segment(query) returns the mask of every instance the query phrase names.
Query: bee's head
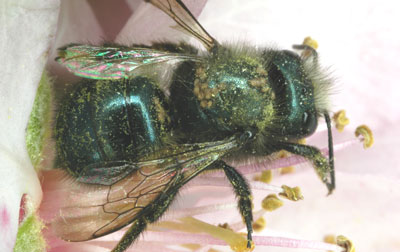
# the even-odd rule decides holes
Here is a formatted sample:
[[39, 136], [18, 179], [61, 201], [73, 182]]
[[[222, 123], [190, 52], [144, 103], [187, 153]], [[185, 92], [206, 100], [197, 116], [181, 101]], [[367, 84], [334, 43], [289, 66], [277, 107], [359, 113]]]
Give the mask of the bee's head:
[[320, 94], [326, 94], [326, 90], [321, 91], [321, 85], [327, 86], [325, 82], [329, 82], [328, 78], [321, 78], [320, 70], [318, 65], [316, 52], [314, 50], [312, 57], [300, 57], [297, 53], [290, 51], [285, 50], [279, 51], [269, 52], [268, 57], [266, 62], [268, 71], [268, 82], [273, 90], [275, 95], [274, 109], [275, 111], [274, 134], [291, 139], [300, 139], [308, 136], [314, 133], [318, 124], [318, 117], [322, 116], [326, 111], [326, 97], [320, 97]]

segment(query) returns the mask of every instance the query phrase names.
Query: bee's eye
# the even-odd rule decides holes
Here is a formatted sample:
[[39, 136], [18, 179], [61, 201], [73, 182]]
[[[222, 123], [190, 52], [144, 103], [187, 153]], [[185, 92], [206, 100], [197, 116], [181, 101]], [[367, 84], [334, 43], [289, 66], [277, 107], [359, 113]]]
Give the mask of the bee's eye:
[[313, 133], [315, 130], [317, 126], [317, 118], [316, 114], [311, 112], [311, 113], [306, 111], [306, 112], [303, 113], [302, 120], [302, 132], [304, 135], [308, 135]]

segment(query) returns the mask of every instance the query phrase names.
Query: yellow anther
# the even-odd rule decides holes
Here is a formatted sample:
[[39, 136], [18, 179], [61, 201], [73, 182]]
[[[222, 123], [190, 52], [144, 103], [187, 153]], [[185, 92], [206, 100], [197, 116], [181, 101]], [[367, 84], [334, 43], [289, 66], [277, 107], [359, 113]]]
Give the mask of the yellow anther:
[[218, 228], [219, 227], [229, 230], [233, 230], [232, 229], [229, 225], [228, 223], [224, 223], [222, 224], [218, 224]]
[[365, 149], [369, 148], [373, 145], [374, 141], [373, 133], [369, 127], [365, 125], [358, 126], [355, 132], [356, 137], [358, 137], [361, 135], [363, 138], [363, 145]]
[[299, 139], [297, 142], [300, 144], [305, 145], [306, 143], [306, 138], [301, 138], [303, 139]]
[[315, 40], [308, 36], [308, 37], [305, 38], [303, 42], [303, 45], [306, 45], [311, 47], [312, 48], [316, 50], [318, 47], [318, 42]]
[[261, 175], [260, 175], [256, 177], [255, 178], [256, 181], [258, 181], [266, 183], [270, 183], [272, 179], [273, 175], [272, 176], [272, 171], [270, 170], [266, 170], [261, 172]]
[[270, 194], [265, 198], [263, 199], [262, 204], [262, 208], [267, 211], [273, 211], [282, 206], [283, 204], [283, 202], [275, 195], [277, 194]]
[[279, 159], [280, 158], [284, 158], [289, 156], [289, 152], [285, 151], [286, 150], [282, 150], [278, 152]]
[[[284, 174], [293, 173], [295, 170], [296, 169], [292, 166], [287, 166], [289, 167], [285, 167], [279, 168], [279, 170], [280, 174]], [[282, 150], [278, 153], [278, 157], [280, 158], [284, 158], [289, 156], [287, 151]]]
[[341, 110], [337, 112], [336, 112], [333, 117], [333, 121], [335, 122], [335, 126], [338, 131], [341, 132], [342, 132], [345, 126], [349, 124], [349, 120], [346, 116], [346, 114], [345, 110]]
[[[192, 251], [195, 251], [201, 248], [202, 246], [199, 244], [180, 244], [181, 247], [186, 248]], [[210, 252], [213, 250], [208, 250], [208, 252]]]
[[266, 220], [262, 217], [258, 218], [253, 224], [253, 227], [254, 231], [259, 232], [261, 232], [266, 226]]
[[282, 190], [283, 188], [284, 192], [278, 194], [281, 196], [287, 199], [294, 201], [296, 201], [304, 199], [300, 189], [299, 187], [291, 187], [284, 185], [282, 185]]
[[324, 240], [324, 242], [332, 244], [336, 244], [336, 236], [334, 235], [326, 235], [323, 240]]
[[182, 231], [194, 233], [206, 233], [210, 235], [215, 238], [223, 240], [231, 247], [233, 251], [238, 252], [251, 252], [254, 248], [254, 244], [251, 244], [251, 248], [247, 248], [248, 241], [247, 238], [238, 233], [229, 230], [229, 226], [224, 224], [225, 228], [218, 227], [194, 218], [192, 217], [186, 217], [180, 218], [178, 222], [170, 221], [165, 221], [158, 223], [158, 226], [161, 227]]
[[287, 174], [294, 173], [295, 171], [295, 167], [293, 166], [286, 166], [288, 167], [283, 167], [279, 169], [280, 173], [280, 174], [284, 175], [282, 174]]
[[244, 244], [243, 242], [232, 244], [230, 245], [231, 249], [235, 252], [250, 252], [254, 250], [255, 246], [254, 242], [252, 240], [251, 242], [251, 246], [249, 249], [247, 246], [247, 240]]
[[340, 235], [336, 237], [337, 245], [346, 249], [345, 252], [355, 252], [355, 248], [352, 242], [352, 241], [345, 237], [341, 235]]

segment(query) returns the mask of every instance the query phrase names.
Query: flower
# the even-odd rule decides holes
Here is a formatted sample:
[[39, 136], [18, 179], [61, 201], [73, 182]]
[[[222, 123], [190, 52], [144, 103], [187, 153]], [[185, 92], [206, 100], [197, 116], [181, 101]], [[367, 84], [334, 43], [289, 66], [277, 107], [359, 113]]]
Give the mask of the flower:
[[[0, 42], [2, 62], [0, 69], [0, 123], [0, 176], [0, 251], [11, 251], [14, 246], [18, 229], [21, 202], [28, 209], [36, 209], [41, 201], [42, 193], [37, 175], [30, 162], [27, 152], [25, 140], [25, 130], [32, 107], [37, 87], [47, 59], [47, 53], [55, 34], [58, 11], [58, 1], [9, 1], [0, 2], [1, 30]], [[22, 216], [25, 211], [21, 211]]]
[[[336, 1], [331, 4], [310, 0], [290, 3], [290, 7], [280, 5], [282, 1], [277, 2], [253, 1], [244, 7], [241, 1], [226, 3], [222, 1], [209, 1], [200, 19], [203, 26], [219, 40], [232, 40], [232, 35], [261, 44], [270, 41], [279, 42], [285, 49], [309, 34], [319, 40], [322, 65], [334, 65], [336, 76], [340, 76], [339, 91], [334, 97], [334, 108], [346, 109], [351, 122], [342, 134], [334, 134], [335, 143], [339, 143], [344, 139], [351, 139], [352, 129], [362, 123], [367, 123], [374, 131], [376, 142], [374, 148], [366, 152], [356, 145], [336, 154], [337, 189], [331, 197], [324, 197], [324, 188], [308, 166], [293, 174], [273, 179], [274, 184], [300, 185], [306, 200], [300, 203], [288, 204], [276, 211], [266, 215], [268, 230], [276, 229], [287, 238], [288, 233], [301, 234], [305, 239], [321, 240], [324, 234], [343, 234], [350, 237], [359, 251], [383, 250], [388, 251], [399, 250], [395, 228], [399, 226], [400, 220], [397, 201], [399, 188], [398, 149], [399, 140], [395, 135], [399, 128], [399, 105], [395, 95], [399, 93], [397, 82], [398, 78], [399, 39], [394, 26], [400, 19], [394, 12], [395, 6], [375, 1], [353, 2]], [[12, 52], [3, 56], [8, 66], [1, 69], [0, 99], [2, 103], [0, 116], [2, 124], [0, 134], [0, 173], [5, 178], [0, 181], [0, 232], [2, 251], [9, 251], [14, 242], [18, 224], [19, 205], [23, 194], [27, 193], [31, 199], [33, 208], [38, 207], [41, 197], [37, 178], [27, 157], [24, 140], [24, 130], [34, 96], [34, 92], [42, 71], [44, 62], [38, 55], [43, 55], [49, 46], [57, 14], [57, 2], [29, 3], [20, 8], [18, 4], [5, 4], [7, 8], [0, 8], [7, 11], [2, 17], [9, 17], [5, 32], [14, 36], [1, 37], [4, 52]], [[121, 33], [103, 33], [104, 24], [97, 25], [95, 20], [102, 15], [93, 11], [89, 4], [83, 3], [88, 14], [75, 16], [74, 2], [69, 5], [63, 2], [65, 19], [82, 24], [72, 33], [61, 28], [58, 33], [66, 36], [69, 40], [63, 41], [57, 37], [55, 49], [67, 42], [98, 41], [92, 37], [115, 37], [119, 40], [129, 40], [128, 34], [134, 34], [130, 26], [119, 23]], [[66, 251], [87, 250], [103, 251], [96, 240], [84, 244], [64, 243]], [[185, 193], [176, 201], [181, 202], [181, 208], [190, 207], [190, 199], [198, 195], [191, 191], [185, 199]], [[208, 219], [215, 224], [227, 217], [227, 212], [223, 212], [220, 218], [215, 210]], [[326, 139], [318, 134], [313, 140], [322, 147]], [[119, 234], [113, 234], [106, 245], [111, 249]], [[29, 20], [28, 29], [21, 25], [19, 20]], [[224, 198], [232, 193], [221, 190], [219, 194]], [[194, 186], [193, 190], [204, 191], [204, 187]], [[40, 21], [38, 25], [33, 25], [34, 16]], [[212, 199], [202, 197], [211, 205]], [[256, 197], [264, 192], [254, 191]], [[132, 18], [128, 24], [135, 23], [136, 19]], [[370, 103], [377, 100], [377, 107]], [[146, 32], [139, 29], [139, 35]], [[30, 31], [37, 35], [29, 36]], [[226, 198], [229, 203], [235, 200]], [[220, 12], [227, 9], [233, 11]], [[263, 250], [262, 246], [255, 250]], [[39, 14], [41, 9], [45, 14]], [[236, 213], [235, 209], [229, 212]]]

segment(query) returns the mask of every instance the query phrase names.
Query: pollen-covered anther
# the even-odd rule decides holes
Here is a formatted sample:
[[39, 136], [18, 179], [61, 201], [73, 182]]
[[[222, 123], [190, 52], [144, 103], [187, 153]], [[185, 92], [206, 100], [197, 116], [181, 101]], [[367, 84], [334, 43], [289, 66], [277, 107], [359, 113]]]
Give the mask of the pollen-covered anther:
[[298, 142], [300, 144], [305, 145], [306, 143], [306, 138], [301, 138], [303, 139], [299, 139]]
[[283, 192], [278, 194], [280, 195], [279, 196], [283, 197], [289, 200], [296, 201], [304, 199], [304, 198], [302, 194], [301, 189], [298, 187], [291, 187], [284, 185], [282, 185]]
[[303, 45], [306, 45], [316, 50], [318, 47], [318, 42], [310, 37], [309, 35], [308, 37], [306, 37], [303, 41]]
[[255, 246], [254, 242], [252, 240], [251, 242], [251, 246], [249, 249], [247, 246], [247, 242], [243, 243], [236, 243], [232, 245], [231, 243], [230, 248], [235, 252], [250, 252], [254, 250]]
[[259, 232], [261, 232], [266, 226], [266, 222], [265, 218], [261, 217], [259, 218], [254, 222], [252, 226], [254, 231]]
[[229, 230], [233, 231], [233, 230], [229, 225], [228, 223], [224, 223], [222, 224], [218, 224], [218, 228], [219, 227]]
[[360, 125], [362, 126], [357, 127], [355, 132], [355, 136], [358, 137], [360, 137], [361, 136], [363, 140], [363, 145], [365, 149], [369, 148], [373, 145], [374, 141], [373, 133], [369, 127], [365, 125]]
[[355, 248], [351, 240], [350, 240], [344, 236], [340, 235], [336, 237], [336, 241], [337, 245], [344, 248], [346, 250], [343, 252], [355, 252]]
[[278, 152], [278, 157], [280, 158], [284, 158], [288, 157], [288, 152], [284, 150], [282, 150]]
[[333, 118], [332, 118], [335, 124], [336, 129], [340, 132], [342, 132], [345, 126], [349, 124], [349, 120], [346, 116], [346, 112], [345, 110], [341, 110], [337, 112], [333, 115]]
[[273, 211], [279, 208], [283, 205], [283, 201], [278, 198], [276, 194], [269, 194], [268, 196], [264, 198], [261, 205], [264, 210], [269, 211]]
[[324, 242], [332, 244], [336, 244], [336, 236], [331, 234], [324, 236], [323, 241], [324, 239]]
[[280, 174], [284, 175], [285, 174], [290, 174], [295, 172], [296, 170], [297, 169], [293, 166], [289, 166], [280, 168], [279, 169]]
[[[283, 167], [279, 168], [279, 171], [281, 175], [285, 174], [294, 173], [295, 171], [295, 167], [293, 166], [286, 166], [288, 167]], [[282, 150], [278, 153], [278, 157], [280, 158], [284, 158], [288, 157], [288, 152], [287, 152], [283, 150]]]
[[[318, 47], [318, 44], [316, 40], [315, 40], [310, 37], [306, 37], [303, 41], [303, 45], [306, 45], [314, 49], [315, 51]], [[307, 58], [311, 55], [311, 50], [307, 49], [302, 51], [302, 57]]]
[[272, 172], [271, 170], [266, 170], [261, 172], [261, 175], [255, 177], [254, 180], [266, 183], [270, 183], [273, 177]]

